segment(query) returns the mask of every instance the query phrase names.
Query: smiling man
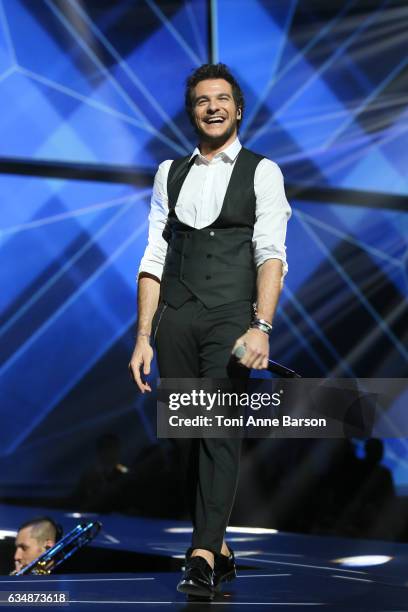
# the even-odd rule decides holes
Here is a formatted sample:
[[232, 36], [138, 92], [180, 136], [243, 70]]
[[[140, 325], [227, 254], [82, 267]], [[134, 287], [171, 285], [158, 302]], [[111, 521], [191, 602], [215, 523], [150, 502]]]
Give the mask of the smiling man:
[[[266, 367], [269, 354], [269, 336], [284, 277], [287, 270], [285, 250], [286, 224], [291, 212], [285, 196], [282, 173], [275, 163], [243, 147], [237, 137], [244, 110], [244, 98], [238, 83], [224, 64], [205, 64], [188, 77], [185, 98], [186, 110], [198, 136], [199, 144], [191, 154], [181, 159], [164, 161], [160, 166], [155, 178], [150, 214], [149, 241], [139, 269], [137, 339], [129, 366], [135, 381], [142, 393], [152, 389], [144, 377], [149, 374], [153, 351], [150, 341], [156, 345], [160, 376], [166, 378], [247, 378], [251, 368], [260, 369]], [[235, 578], [235, 562], [233, 553], [224, 540], [237, 485], [240, 450], [240, 439], [193, 439], [189, 464], [190, 476], [188, 481], [193, 527], [192, 547], [187, 551], [185, 572], [178, 586], [179, 592], [212, 598], [221, 582]], [[239, 365], [231, 359], [231, 351], [241, 344], [245, 349]]]
[[199, 151], [204, 154], [203, 147], [211, 154], [215, 148], [223, 148], [229, 141], [233, 142], [236, 138], [237, 134], [237, 125], [241, 118], [242, 112], [241, 107], [237, 108], [234, 98], [231, 84], [223, 79], [215, 79], [198, 82], [195, 88], [193, 107], [194, 105], [194, 111], [193, 115], [196, 128], [201, 138], [202, 144]]

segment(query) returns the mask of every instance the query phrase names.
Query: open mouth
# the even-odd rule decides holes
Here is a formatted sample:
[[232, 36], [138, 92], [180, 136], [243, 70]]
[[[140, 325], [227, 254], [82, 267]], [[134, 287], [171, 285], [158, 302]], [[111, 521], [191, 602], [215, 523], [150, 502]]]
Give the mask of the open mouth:
[[209, 125], [218, 124], [222, 124], [225, 120], [224, 118], [220, 116], [215, 116], [217, 117], [210, 117], [206, 119], [205, 118], [205, 123], [207, 123]]

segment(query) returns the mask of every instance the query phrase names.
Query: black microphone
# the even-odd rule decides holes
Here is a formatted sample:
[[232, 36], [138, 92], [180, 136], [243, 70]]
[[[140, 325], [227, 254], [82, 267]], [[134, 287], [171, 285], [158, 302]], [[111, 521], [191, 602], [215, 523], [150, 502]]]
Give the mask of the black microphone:
[[291, 378], [301, 378], [301, 375], [289, 368], [275, 361], [268, 359], [268, 365], [266, 369], [270, 372], [277, 374], [282, 377]]
[[[271, 373], [276, 374], [282, 377], [287, 378], [301, 378], [301, 376], [293, 370], [275, 361], [268, 359], [268, 365], [265, 369]], [[245, 355], [246, 349], [245, 345], [240, 345], [235, 348], [232, 353], [238, 361]]]

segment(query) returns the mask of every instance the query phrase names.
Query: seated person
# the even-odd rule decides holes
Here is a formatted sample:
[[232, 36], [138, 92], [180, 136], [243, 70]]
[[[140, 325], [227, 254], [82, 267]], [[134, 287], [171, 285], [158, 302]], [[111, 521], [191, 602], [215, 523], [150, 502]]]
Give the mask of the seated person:
[[54, 522], [51, 518], [45, 516], [36, 518], [25, 523], [19, 527], [15, 542], [15, 553], [14, 558], [15, 568], [12, 574], [16, 573], [36, 559], [47, 550], [51, 548], [60, 539], [62, 532], [61, 527]]

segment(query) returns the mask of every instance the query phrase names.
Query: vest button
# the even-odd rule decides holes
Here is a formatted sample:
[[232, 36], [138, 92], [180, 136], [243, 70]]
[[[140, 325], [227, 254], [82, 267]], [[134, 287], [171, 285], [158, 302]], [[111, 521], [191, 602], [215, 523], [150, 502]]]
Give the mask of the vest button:
[[210, 274], [209, 276], [208, 274], [205, 278], [207, 279], [205, 280], [210, 280], [211, 278]]
[[214, 231], [210, 231], [209, 234], [212, 238], [215, 234], [215, 232]]
[[207, 254], [206, 256], [207, 258], [211, 258], [212, 256], [212, 254]]

